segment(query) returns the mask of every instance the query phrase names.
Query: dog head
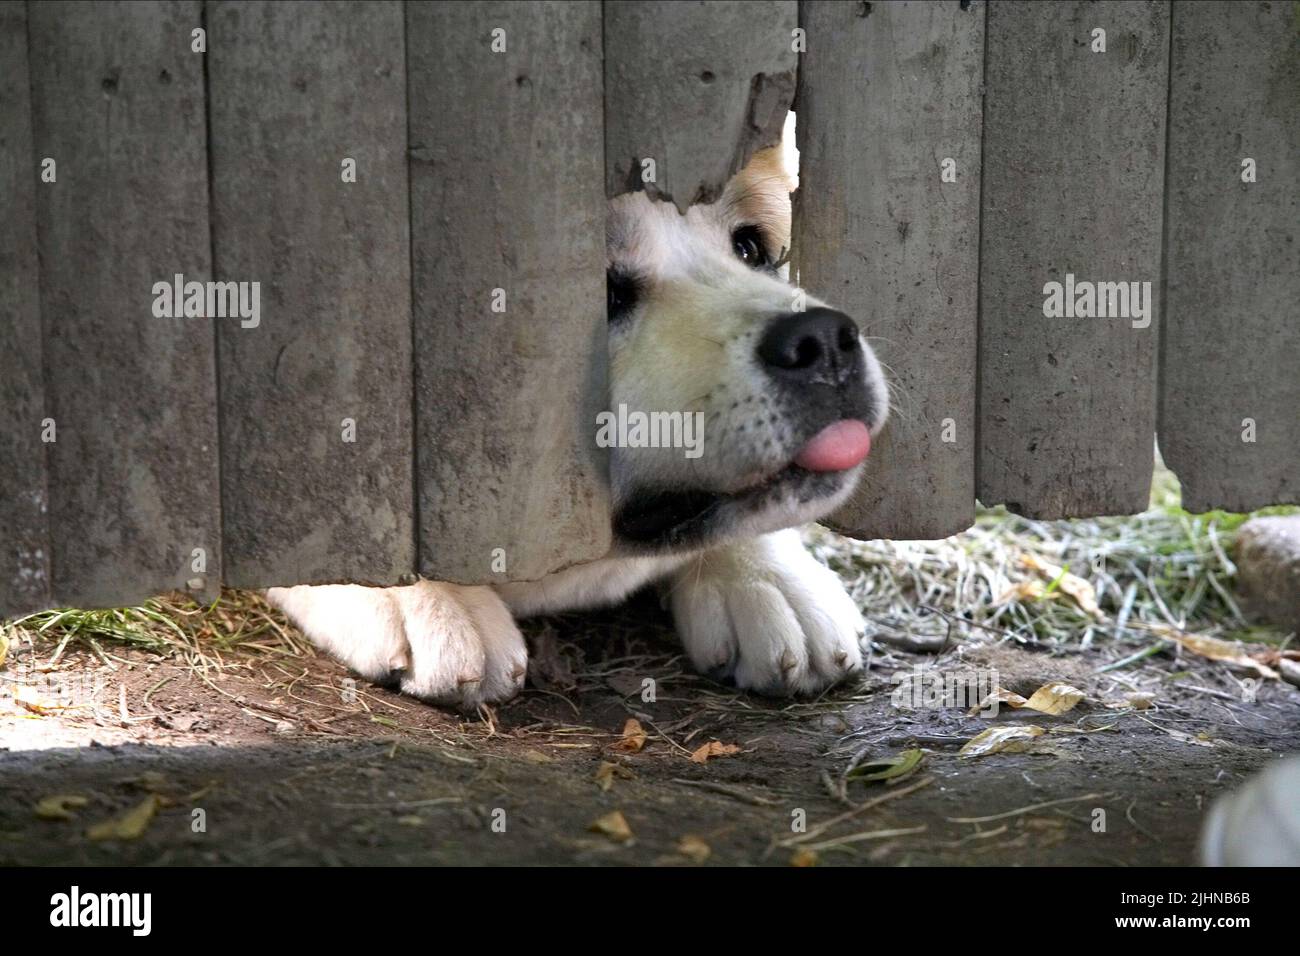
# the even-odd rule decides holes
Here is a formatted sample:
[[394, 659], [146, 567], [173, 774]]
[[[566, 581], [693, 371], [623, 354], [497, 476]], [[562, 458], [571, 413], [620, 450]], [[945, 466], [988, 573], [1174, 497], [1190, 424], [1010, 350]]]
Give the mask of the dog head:
[[889, 405], [880, 365], [851, 318], [786, 283], [779, 268], [789, 244], [791, 182], [782, 165], [778, 148], [759, 153], [713, 204], [693, 206], [682, 217], [671, 203], [651, 201], [643, 192], [619, 196], [609, 203], [606, 235], [611, 407], [603, 443], [610, 446], [616, 546], [624, 553], [661, 553], [686, 550], [816, 520], [844, 503], [860, 475], [872, 435], [882, 427]]

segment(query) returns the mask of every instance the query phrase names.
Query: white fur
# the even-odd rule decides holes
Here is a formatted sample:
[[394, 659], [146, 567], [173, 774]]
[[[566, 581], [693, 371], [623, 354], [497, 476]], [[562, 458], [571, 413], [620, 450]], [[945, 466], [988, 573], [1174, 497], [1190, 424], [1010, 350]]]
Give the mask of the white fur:
[[836, 575], [805, 551], [795, 530], [784, 530], [702, 553], [673, 574], [669, 593], [676, 627], [696, 668], [706, 673], [717, 672], [734, 677], [737, 686], [769, 694], [784, 695], [815, 692], [861, 669], [864, 660], [859, 643], [866, 625]]
[[[309, 638], [370, 680], [396, 679], [404, 692], [466, 709], [512, 697], [522, 686], [528, 652], [513, 617], [616, 603], [644, 584], [665, 584], [678, 631], [696, 667], [733, 678], [740, 687], [773, 694], [814, 693], [861, 669], [863, 620], [835, 575], [804, 550], [792, 526], [819, 519], [847, 500], [862, 468], [858, 465], [812, 501], [781, 484], [755, 508], [730, 512], [729, 522], [709, 544], [680, 553], [640, 555], [617, 549], [605, 558], [530, 582], [474, 587], [432, 582], [386, 589], [344, 585], [271, 588], [267, 598], [297, 622]], [[606, 239], [610, 266], [636, 272], [644, 284], [634, 313], [610, 332], [611, 403], [643, 411], [700, 411], [704, 417], [704, 456], [688, 459], [676, 448], [616, 449], [611, 462], [611, 492], [616, 506], [641, 489], [691, 489], [741, 496], [783, 472], [809, 437], [792, 416], [790, 392], [777, 394], [756, 356], [759, 340], [772, 318], [795, 310], [793, 289], [776, 275], [748, 267], [732, 251], [731, 233], [742, 225], [760, 228], [773, 261], [789, 245], [789, 182], [774, 151], [767, 151], [733, 180], [719, 202], [680, 214], [668, 203], [653, 203], [643, 194], [620, 196], [610, 203]], [[872, 430], [878, 433], [887, 410], [884, 379], [875, 356], [863, 340], [866, 388], [875, 411]], [[806, 308], [822, 304], [809, 295]]]
[[302, 586], [269, 589], [267, 599], [291, 617], [309, 638], [370, 680], [384, 681], [396, 672], [402, 691], [427, 700], [469, 710], [482, 703], [510, 699], [524, 684], [528, 650], [509, 610], [492, 588], [423, 581], [407, 587], [371, 588], [353, 585]]

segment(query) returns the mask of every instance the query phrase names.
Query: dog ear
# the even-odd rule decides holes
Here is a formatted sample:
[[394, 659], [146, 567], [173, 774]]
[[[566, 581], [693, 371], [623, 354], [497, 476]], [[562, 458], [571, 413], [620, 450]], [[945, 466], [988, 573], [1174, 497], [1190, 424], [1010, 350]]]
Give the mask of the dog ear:
[[779, 144], [756, 152], [747, 164], [730, 182], [724, 199], [738, 218], [758, 225], [767, 241], [779, 250], [789, 249], [791, 226], [791, 193], [797, 183], [785, 165], [782, 148]]

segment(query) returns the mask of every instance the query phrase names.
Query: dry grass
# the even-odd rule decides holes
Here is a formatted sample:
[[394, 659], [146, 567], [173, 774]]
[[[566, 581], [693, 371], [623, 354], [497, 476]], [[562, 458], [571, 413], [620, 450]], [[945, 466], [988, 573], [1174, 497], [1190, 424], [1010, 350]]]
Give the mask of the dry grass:
[[[905, 648], [935, 650], [968, 640], [1009, 640], [1064, 652], [1098, 648], [1110, 659], [1142, 649], [1148, 653], [1160, 648], [1151, 631], [1168, 628], [1197, 634], [1284, 646], [1295, 636], [1247, 622], [1233, 595], [1237, 569], [1232, 559], [1237, 528], [1250, 516], [1218, 512], [1195, 516], [1181, 509], [1176, 477], [1158, 464], [1150, 509], [1135, 516], [1041, 522], [1011, 514], [1002, 508], [980, 509], [973, 528], [938, 542], [852, 541], [814, 528], [806, 536], [817, 555], [843, 577], [881, 642]], [[1061, 590], [1061, 579], [1049, 580], [1023, 563], [1026, 555], [1060, 567], [1090, 584], [1101, 613], [1091, 613]], [[1293, 508], [1272, 508], [1268, 512], [1297, 511]]]
[[[1110, 667], [1160, 651], [1164, 642], [1150, 633], [1154, 627], [1286, 646], [1295, 636], [1247, 623], [1233, 596], [1236, 569], [1232, 559], [1235, 530], [1249, 516], [1218, 513], [1191, 515], [1179, 508], [1176, 478], [1158, 464], [1150, 509], [1136, 516], [1044, 522], [1016, 516], [1001, 508], [981, 509], [973, 528], [938, 542], [853, 541], [813, 527], [806, 536], [815, 553], [842, 576], [882, 644], [914, 650], [940, 650], [963, 642], [1013, 641], [1062, 652], [1098, 649]], [[295, 656], [313, 653], [305, 638], [254, 592], [225, 590], [217, 601], [203, 606], [180, 594], [158, 597], [139, 606], [106, 610], [59, 609], [39, 612], [0, 626], [0, 633], [50, 647], [53, 664], [70, 644], [81, 644], [106, 659], [116, 643], [180, 657], [197, 669], [222, 668], [225, 656], [235, 651], [272, 656]], [[1027, 554], [1049, 562], [1090, 583], [1103, 614], [1090, 614], [1061, 590], [1061, 580], [1045, 581], [1021, 562]], [[648, 659], [609, 658], [584, 664], [572, 675], [577, 685], [609, 682], [622, 673], [646, 674]], [[706, 709], [742, 713], [751, 706], [744, 698], [701, 680], [699, 703]], [[661, 647], [646, 652], [677, 673], [676, 687], [693, 678], [679, 657], [665, 661]], [[821, 710], [820, 701], [790, 703], [799, 713]], [[559, 618], [565, 630], [582, 628], [581, 617]], [[1039, 577], [1040, 587], [1026, 585]]]
[[0, 626], [11, 639], [25, 639], [52, 648], [47, 667], [54, 667], [71, 644], [88, 648], [104, 661], [111, 657], [113, 645], [128, 646], [167, 656], [177, 656], [200, 670], [224, 668], [226, 656], [235, 652], [274, 656], [299, 656], [313, 653], [309, 642], [255, 592], [224, 589], [218, 599], [210, 604], [199, 604], [181, 593], [164, 595], [132, 607], [88, 610], [61, 608], [34, 613]]

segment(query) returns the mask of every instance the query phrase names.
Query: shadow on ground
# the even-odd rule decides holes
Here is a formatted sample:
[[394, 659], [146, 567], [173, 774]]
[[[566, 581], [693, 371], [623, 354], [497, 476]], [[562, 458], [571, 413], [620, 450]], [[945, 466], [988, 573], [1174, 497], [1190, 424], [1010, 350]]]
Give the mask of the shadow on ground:
[[[0, 864], [810, 864], [1174, 865], [1192, 863], [1201, 819], [1211, 800], [1292, 747], [1300, 721], [1300, 691], [1274, 681], [1244, 683], [1218, 662], [1155, 660], [1101, 675], [1089, 652], [1060, 656], [1008, 644], [967, 643], [940, 656], [941, 670], [996, 670], [1002, 687], [1027, 695], [1048, 681], [1065, 681], [1088, 693], [1086, 701], [1059, 717], [1003, 708], [997, 717], [970, 716], [964, 707], [905, 709], [895, 706], [893, 674], [937, 659], [880, 648], [863, 683], [808, 702], [765, 701], [692, 675], [654, 601], [645, 598], [617, 613], [536, 621], [527, 630], [534, 656], [529, 690], [509, 704], [475, 716], [451, 714], [351, 679], [333, 660], [240, 649], [205, 671], [184, 661], [136, 651], [67, 654], [53, 676], [69, 693], [34, 697], [12, 681], [31, 679], [50, 647], [13, 647], [0, 711]], [[989, 726], [1042, 727], [1021, 752], [959, 757], [959, 747]], [[913, 771], [893, 782], [861, 782], [849, 768], [916, 748], [923, 756]], [[92, 827], [147, 804], [157, 809], [134, 838], [91, 839]], [[40, 819], [58, 796], [76, 797], [63, 820]], [[714, 741], [739, 750], [700, 761], [699, 750]]]

